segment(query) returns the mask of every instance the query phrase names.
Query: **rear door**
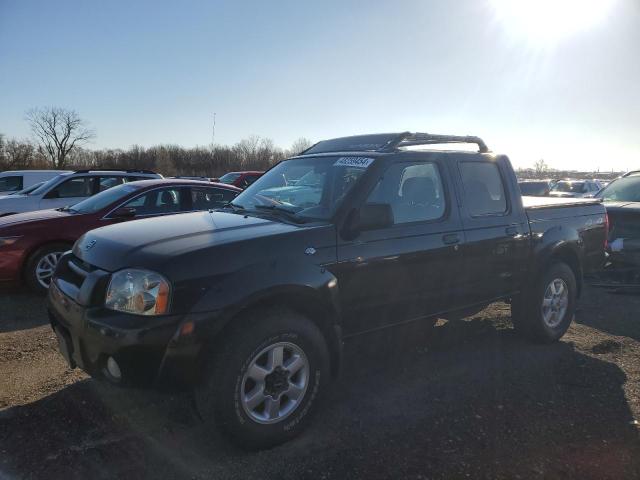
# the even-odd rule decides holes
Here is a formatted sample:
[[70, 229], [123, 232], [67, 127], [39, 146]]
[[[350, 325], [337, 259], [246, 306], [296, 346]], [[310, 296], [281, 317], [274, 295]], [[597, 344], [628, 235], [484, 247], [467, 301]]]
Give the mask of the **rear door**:
[[450, 166], [457, 183], [461, 204], [460, 210], [466, 241], [463, 247], [465, 268], [460, 280], [466, 290], [465, 303], [478, 303], [505, 296], [514, 291], [518, 290], [526, 268], [529, 250], [529, 239], [528, 226], [515, 180], [510, 166], [505, 158], [492, 159], [479, 154], [475, 155], [465, 155], [455, 162], [451, 162]]
[[385, 203], [391, 205], [394, 216], [394, 225], [388, 228], [362, 232], [353, 240], [339, 239], [337, 272], [343, 315], [344, 333], [348, 335], [417, 319], [449, 308], [456, 300], [456, 278], [463, 267], [460, 246], [464, 242], [461, 222], [453, 198], [449, 175], [438, 157], [434, 156], [432, 161], [410, 161], [393, 163], [385, 170], [364, 203]]

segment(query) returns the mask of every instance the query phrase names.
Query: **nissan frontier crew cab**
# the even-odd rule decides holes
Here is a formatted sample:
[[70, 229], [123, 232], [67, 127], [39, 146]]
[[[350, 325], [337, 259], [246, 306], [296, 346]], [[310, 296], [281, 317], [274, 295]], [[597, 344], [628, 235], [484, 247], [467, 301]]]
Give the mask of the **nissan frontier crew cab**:
[[[584, 274], [603, 264], [607, 224], [605, 209], [596, 199], [522, 198], [508, 157], [490, 153], [481, 138], [407, 133], [347, 137], [319, 142], [301, 154], [277, 164], [221, 210], [192, 213], [107, 226], [86, 233], [60, 260], [49, 290], [48, 305], [51, 324], [59, 340], [60, 350], [72, 367], [80, 367], [89, 374], [122, 385], [154, 385], [169, 378], [194, 387], [197, 408], [205, 422], [214, 422], [240, 444], [254, 448], [276, 445], [301, 432], [331, 380], [339, 370], [344, 338], [404, 324], [467, 315], [501, 299], [511, 303], [514, 329], [531, 340], [550, 343], [562, 337], [572, 321]], [[436, 144], [476, 143], [479, 151], [434, 150]]]

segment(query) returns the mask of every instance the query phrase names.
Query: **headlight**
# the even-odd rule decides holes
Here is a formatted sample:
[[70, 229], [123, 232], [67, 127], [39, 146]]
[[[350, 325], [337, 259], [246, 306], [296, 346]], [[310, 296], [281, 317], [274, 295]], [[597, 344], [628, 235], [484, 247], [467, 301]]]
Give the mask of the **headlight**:
[[107, 292], [104, 307], [117, 311], [140, 315], [158, 315], [167, 313], [169, 301], [169, 283], [164, 277], [154, 272], [138, 269], [127, 269], [116, 272], [112, 275]]
[[0, 237], [0, 247], [11, 245], [21, 238], [21, 236], [13, 236], [9, 237]]

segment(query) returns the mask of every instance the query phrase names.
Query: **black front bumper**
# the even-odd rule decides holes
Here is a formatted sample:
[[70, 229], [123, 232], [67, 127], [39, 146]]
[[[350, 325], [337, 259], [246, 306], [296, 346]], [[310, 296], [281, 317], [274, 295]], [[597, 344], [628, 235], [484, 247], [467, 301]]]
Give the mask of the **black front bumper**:
[[[204, 342], [199, 336], [198, 325], [202, 323], [206, 315], [173, 315], [149, 317], [126, 314], [109, 310], [100, 305], [94, 306], [82, 305], [61, 290], [58, 285], [58, 280], [54, 279], [49, 290], [48, 301], [48, 311], [51, 325], [58, 337], [61, 352], [68, 360], [71, 367], [79, 367], [92, 376], [106, 378], [117, 383], [136, 386], [179, 385], [193, 384], [198, 379], [200, 351]], [[109, 375], [105, 367], [109, 357], [114, 357], [120, 368], [123, 377], [118, 380]], [[182, 325], [192, 321], [196, 327], [189, 334], [181, 335]]]

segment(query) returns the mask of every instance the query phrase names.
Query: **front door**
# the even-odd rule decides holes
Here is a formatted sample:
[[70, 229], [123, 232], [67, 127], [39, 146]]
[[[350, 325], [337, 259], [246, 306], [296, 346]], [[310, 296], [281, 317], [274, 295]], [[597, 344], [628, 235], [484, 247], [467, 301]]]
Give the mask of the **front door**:
[[343, 327], [345, 335], [376, 329], [420, 318], [446, 309], [456, 300], [455, 278], [462, 268], [461, 249], [464, 239], [458, 211], [453, 201], [448, 173], [435, 155], [433, 161], [398, 162], [389, 166], [370, 193], [365, 203], [391, 204], [394, 220], [392, 227], [362, 232], [353, 240], [338, 239], [338, 262], [336, 269], [343, 312]]

